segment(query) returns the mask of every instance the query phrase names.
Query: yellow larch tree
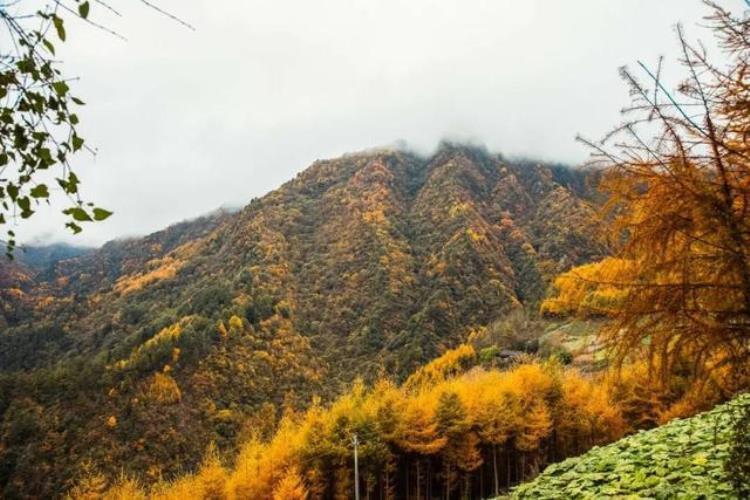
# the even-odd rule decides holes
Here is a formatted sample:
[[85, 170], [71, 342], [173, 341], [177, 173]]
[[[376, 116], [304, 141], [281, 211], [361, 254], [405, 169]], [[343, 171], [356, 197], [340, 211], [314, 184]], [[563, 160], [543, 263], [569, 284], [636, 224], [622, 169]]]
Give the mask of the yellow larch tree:
[[671, 90], [662, 78], [661, 61], [655, 68], [639, 62], [637, 73], [625, 68], [621, 71], [635, 101], [625, 111], [627, 120], [600, 143], [585, 141], [595, 152], [595, 161], [603, 171], [601, 189], [608, 197], [604, 213], [612, 229], [611, 239], [614, 258], [576, 269], [557, 279], [559, 294], [544, 306], [548, 312], [576, 311], [582, 314], [604, 314], [610, 319], [601, 334], [620, 364], [639, 357], [648, 358], [654, 377], [666, 383], [678, 364], [689, 363], [697, 380], [707, 372], [727, 366], [735, 368], [728, 380], [747, 377], [745, 368], [750, 358], [750, 111], [750, 85], [746, 82], [750, 69], [750, 23], [712, 2], [707, 2], [713, 10], [708, 20], [724, 53], [721, 68], [710, 61], [702, 45], [689, 42], [680, 26], [677, 31], [686, 78]]

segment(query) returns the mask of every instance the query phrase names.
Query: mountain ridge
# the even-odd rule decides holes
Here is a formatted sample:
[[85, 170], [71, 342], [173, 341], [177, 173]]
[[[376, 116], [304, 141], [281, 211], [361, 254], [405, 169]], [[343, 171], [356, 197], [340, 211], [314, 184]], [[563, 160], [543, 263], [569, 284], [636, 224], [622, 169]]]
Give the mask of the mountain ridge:
[[[445, 143], [429, 158], [398, 150], [370, 151], [317, 162], [283, 185], [235, 213], [222, 213], [173, 226], [143, 238], [109, 243], [93, 253], [63, 261], [21, 286], [1, 289], [16, 296], [17, 310], [2, 312], [6, 327], [0, 326], [1, 451], [0, 485], [6, 493], [22, 491], [44, 496], [59, 489], [86, 459], [113, 469], [123, 463], [144, 479], [194, 465], [210, 441], [230, 456], [239, 437], [258, 424], [257, 415], [273, 422], [284, 408], [304, 408], [315, 394], [328, 401], [357, 376], [369, 380], [386, 373], [398, 379], [512, 310], [534, 308], [554, 274], [603, 254], [604, 247], [596, 241], [595, 192], [587, 187], [587, 172], [528, 162], [513, 163], [479, 148]], [[51, 471], [49, 480], [36, 485], [23, 483], [42, 462]], [[31, 415], [35, 425], [33, 432], [16, 432]], [[66, 435], [58, 436], [55, 422], [68, 421]], [[64, 395], [48, 388], [65, 385]]]

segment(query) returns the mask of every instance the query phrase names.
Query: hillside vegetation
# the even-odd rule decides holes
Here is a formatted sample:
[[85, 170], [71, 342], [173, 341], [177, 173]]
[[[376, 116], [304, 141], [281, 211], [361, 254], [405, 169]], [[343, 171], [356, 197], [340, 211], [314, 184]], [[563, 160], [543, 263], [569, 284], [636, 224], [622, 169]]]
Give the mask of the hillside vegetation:
[[725, 471], [725, 466], [733, 439], [732, 424], [740, 407], [750, 405], [750, 395], [746, 394], [695, 417], [676, 420], [656, 429], [640, 432], [609, 445], [595, 448], [583, 455], [550, 466], [537, 478], [516, 488], [511, 496], [518, 499], [603, 498], [692, 498], [729, 499], [738, 498]]
[[[360, 491], [365, 498], [485, 498], [535, 474], [548, 463], [583, 451], [594, 445], [618, 439], [628, 428], [617, 400], [611, 398], [613, 381], [603, 376], [587, 378], [556, 363], [526, 362], [505, 370], [479, 366], [475, 350], [465, 344], [424, 366], [399, 386], [384, 379], [368, 389], [360, 381], [326, 408], [317, 402], [306, 413], [286, 413], [273, 437], [266, 440], [257, 435], [245, 442], [232, 466], [226, 468], [213, 454], [206, 457], [198, 472], [139, 492], [163, 499], [179, 499], [194, 495], [200, 498], [257, 499], [350, 498], [355, 487], [352, 436], [357, 435]], [[86, 476], [73, 492], [80, 498], [99, 492], [100, 482]], [[126, 479], [106, 493], [111, 497], [133, 495], [134, 482]], [[629, 388], [621, 387], [621, 393], [629, 393]]]
[[0, 316], [0, 489], [7, 496], [49, 496], [67, 490], [92, 462], [110, 479], [125, 471], [149, 482], [195, 469], [212, 441], [222, 456], [233, 457], [239, 441], [274, 424], [286, 409], [306, 408], [315, 394], [329, 402], [359, 376], [371, 382], [388, 372], [396, 381], [500, 318], [537, 307], [553, 275], [602, 255], [605, 248], [597, 243], [593, 199], [584, 174], [558, 166], [509, 161], [478, 148], [445, 144], [429, 159], [398, 150], [373, 151], [318, 162], [275, 191], [235, 213], [222, 213], [174, 226], [144, 238], [113, 242], [85, 255], [63, 259], [42, 268], [0, 262], [3, 298]]
[[[644, 426], [652, 426], [672, 419], [677, 412], [692, 414], [715, 403], [715, 386], [707, 385], [698, 404], [685, 389], [685, 380], [675, 380], [677, 388], [670, 392], [651, 384], [647, 364], [638, 362], [617, 373], [605, 371], [586, 375], [555, 360], [541, 361], [533, 356], [521, 356], [510, 366], [498, 368], [493, 360], [469, 345], [461, 345], [417, 370], [400, 386], [384, 378], [368, 387], [360, 381], [327, 406], [316, 400], [307, 412], [287, 411], [273, 434], [251, 433], [234, 458], [227, 460], [210, 451], [197, 471], [147, 487], [130, 476], [105, 491], [106, 480], [95, 472], [83, 476], [72, 491], [77, 498], [99, 495], [112, 499], [133, 496], [173, 500], [189, 497], [228, 499], [265, 498], [292, 500], [308, 498], [333, 499], [351, 498], [355, 488], [353, 436], [357, 436], [359, 488], [363, 498], [487, 498], [533, 477], [548, 465], [585, 452], [593, 446], [609, 443]], [[603, 468], [591, 476], [599, 481], [608, 481], [617, 475], [598, 474], [609, 469]], [[685, 440], [668, 433], [663, 442]], [[674, 458], [666, 454], [658, 460]]]
[[[720, 64], [712, 63], [703, 44], [689, 42], [681, 25], [676, 29], [684, 75], [676, 86], [662, 81], [662, 62], [619, 71], [631, 91], [622, 122], [600, 141], [580, 140], [591, 148], [595, 168], [585, 172], [557, 165], [508, 160], [478, 147], [444, 143], [429, 158], [399, 149], [381, 149], [319, 161], [276, 190], [234, 213], [219, 212], [140, 238], [112, 242], [97, 250], [37, 249], [25, 259], [0, 263], [0, 497], [4, 498], [341, 500], [362, 493], [365, 498], [484, 498], [506, 492], [517, 498], [750, 498], [750, 395], [689, 419], [748, 390], [750, 378], [750, 17], [707, 0], [705, 24], [715, 32]], [[21, 194], [36, 170], [67, 161], [61, 149], [55, 161], [43, 145], [50, 135], [33, 133], [39, 154], [4, 155], [24, 161], [17, 184], [0, 191], [3, 209], [31, 217], [31, 198], [48, 199], [46, 184]], [[111, 212], [82, 202], [62, 212], [77, 221], [107, 219]], [[68, 194], [77, 194], [77, 179], [66, 167], [57, 184]], [[36, 94], [36, 104], [21, 102], [21, 112], [42, 113], [47, 102]], [[13, 149], [28, 149], [24, 126], [15, 126]], [[55, 98], [49, 102], [65, 124], [65, 103]], [[66, 151], [85, 144], [72, 130]], [[17, 70], [34, 75], [33, 62], [22, 61]], [[69, 86], [58, 81], [54, 90], [63, 98]], [[61, 20], [51, 14], [57, 33], [64, 40]], [[81, 2], [78, 11], [85, 18], [90, 4]]]

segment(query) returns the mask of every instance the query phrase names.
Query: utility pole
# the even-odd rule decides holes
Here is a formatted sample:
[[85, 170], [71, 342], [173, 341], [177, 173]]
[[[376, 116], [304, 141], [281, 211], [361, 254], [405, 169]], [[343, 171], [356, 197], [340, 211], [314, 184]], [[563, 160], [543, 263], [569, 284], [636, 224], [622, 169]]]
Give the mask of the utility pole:
[[352, 438], [352, 442], [354, 450], [354, 482], [355, 500], [360, 500], [359, 484], [358, 463], [358, 447], [359, 443], [358, 438], [356, 432]]

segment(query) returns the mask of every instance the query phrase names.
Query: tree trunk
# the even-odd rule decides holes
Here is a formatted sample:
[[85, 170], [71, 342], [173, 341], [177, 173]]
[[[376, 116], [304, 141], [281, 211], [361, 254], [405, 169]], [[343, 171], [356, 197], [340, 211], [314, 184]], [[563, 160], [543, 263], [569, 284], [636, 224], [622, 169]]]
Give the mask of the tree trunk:
[[420, 485], [421, 481], [420, 462], [419, 458], [416, 463], [416, 496], [417, 500], [421, 500], [421, 496]]
[[484, 493], [484, 468], [485, 470], [484, 463], [479, 467], [478, 471], [479, 477], [479, 491], [480, 497], [483, 497]]
[[427, 475], [427, 498], [430, 499], [432, 498], [432, 485], [433, 477], [432, 466], [432, 462], [431, 458], [428, 457], [427, 462], [427, 466], [428, 470]]
[[445, 498], [446, 500], [450, 500], [450, 489], [451, 485], [450, 474], [451, 474], [450, 467], [448, 464], [446, 467], [446, 476], [445, 480], [446, 490], [446, 494]]
[[494, 485], [494, 490], [495, 496], [499, 496], [499, 479], [498, 475], [497, 456], [497, 445], [493, 443], [493, 463]]
[[510, 448], [509, 446], [506, 455], [507, 459], [506, 463], [507, 481], [507, 488], [509, 489], [511, 485], [512, 474], [511, 465], [511, 453]]
[[408, 460], [407, 459], [406, 466], [406, 496], [407, 500], [410, 498], [409, 475], [410, 477], [410, 468]]

